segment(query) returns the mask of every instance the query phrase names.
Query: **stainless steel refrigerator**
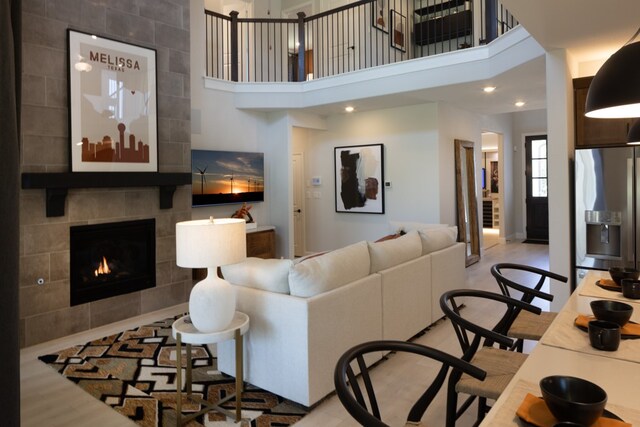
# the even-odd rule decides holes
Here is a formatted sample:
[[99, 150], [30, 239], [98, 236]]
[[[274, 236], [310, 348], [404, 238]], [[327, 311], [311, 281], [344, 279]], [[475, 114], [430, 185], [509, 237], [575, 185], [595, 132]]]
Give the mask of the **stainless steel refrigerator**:
[[637, 267], [640, 260], [640, 254], [635, 252], [640, 245], [636, 236], [639, 224], [637, 218], [640, 211], [640, 187], [639, 183], [640, 167], [640, 148], [630, 147], [612, 147], [610, 148], [578, 149], [575, 153], [574, 171], [575, 253], [575, 265], [578, 282], [589, 269], [607, 270], [611, 266]]

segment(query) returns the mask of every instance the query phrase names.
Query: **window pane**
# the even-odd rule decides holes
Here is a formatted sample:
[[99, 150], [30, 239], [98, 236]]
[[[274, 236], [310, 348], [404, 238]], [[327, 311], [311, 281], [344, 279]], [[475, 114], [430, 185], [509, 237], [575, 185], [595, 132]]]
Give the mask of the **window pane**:
[[547, 180], [543, 178], [544, 179], [532, 179], [532, 196], [535, 197], [547, 197]]
[[547, 176], [547, 163], [546, 159], [543, 159], [539, 160], [532, 160], [532, 177], [535, 178], [546, 178]]
[[546, 158], [547, 156], [547, 141], [545, 140], [532, 140], [532, 158]]

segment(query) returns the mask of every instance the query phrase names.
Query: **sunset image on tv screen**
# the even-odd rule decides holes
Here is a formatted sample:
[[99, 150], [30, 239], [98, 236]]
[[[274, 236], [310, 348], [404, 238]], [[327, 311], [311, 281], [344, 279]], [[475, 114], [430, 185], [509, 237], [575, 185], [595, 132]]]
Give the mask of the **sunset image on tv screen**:
[[192, 150], [192, 206], [199, 206], [264, 201], [264, 153], [197, 150]]

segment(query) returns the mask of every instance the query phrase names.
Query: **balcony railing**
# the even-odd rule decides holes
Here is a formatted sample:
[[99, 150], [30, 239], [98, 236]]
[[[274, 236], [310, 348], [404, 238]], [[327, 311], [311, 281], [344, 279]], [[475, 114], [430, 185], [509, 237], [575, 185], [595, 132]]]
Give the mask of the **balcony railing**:
[[[247, 82], [294, 82], [336, 75], [348, 72], [469, 47], [490, 41], [514, 27], [518, 21], [496, 0], [360, 0], [347, 5], [308, 17], [300, 11], [295, 19], [238, 18], [238, 12], [231, 12], [229, 16], [205, 10], [207, 51], [206, 56], [206, 76], [225, 80]], [[482, 22], [480, 31], [474, 31], [474, 22]], [[477, 15], [473, 10], [478, 3]]]

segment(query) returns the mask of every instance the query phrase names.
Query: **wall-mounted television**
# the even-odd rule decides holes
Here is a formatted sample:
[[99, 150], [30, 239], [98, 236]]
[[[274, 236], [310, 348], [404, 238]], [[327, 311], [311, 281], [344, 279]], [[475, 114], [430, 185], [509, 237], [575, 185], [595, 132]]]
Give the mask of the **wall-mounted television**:
[[250, 152], [220, 151], [206, 150], [192, 150], [192, 207], [249, 202], [264, 202], [264, 153]]

